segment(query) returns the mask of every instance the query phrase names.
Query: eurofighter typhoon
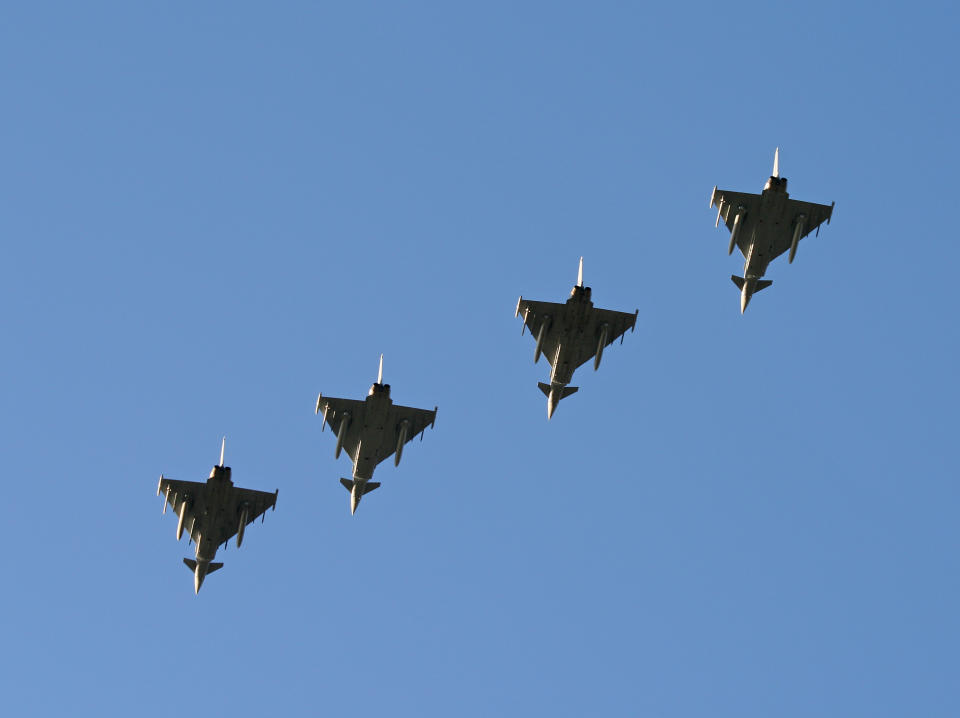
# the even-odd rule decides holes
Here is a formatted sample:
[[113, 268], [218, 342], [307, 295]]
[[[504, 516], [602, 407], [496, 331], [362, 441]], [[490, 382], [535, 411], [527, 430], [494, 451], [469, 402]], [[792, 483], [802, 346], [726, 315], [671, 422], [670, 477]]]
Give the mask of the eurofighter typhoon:
[[382, 383], [383, 358], [381, 354], [377, 381], [371, 387], [365, 401], [323, 397], [322, 393], [317, 397], [316, 414], [324, 413], [321, 431], [329, 424], [336, 437], [335, 459], [345, 450], [354, 463], [352, 479], [341, 478], [340, 482], [350, 494], [350, 508], [353, 515], [363, 496], [379, 487], [382, 483], [370, 481], [377, 465], [395, 453], [395, 466], [399, 465], [404, 446], [418, 434], [422, 437], [426, 428], [434, 425], [438, 408], [428, 410], [395, 405], [390, 397], [391, 385]]
[[246, 526], [265, 513], [268, 508], [275, 508], [278, 490], [272, 493], [234, 487], [231, 478], [231, 468], [224, 466], [225, 439], [221, 447], [220, 463], [213, 468], [207, 482], [178, 481], [161, 476], [156, 493], [165, 495], [164, 514], [168, 503], [178, 516], [176, 535], [179, 542], [186, 527], [190, 541], [196, 544], [195, 561], [184, 557], [183, 561], [193, 573], [195, 593], [199, 592], [205, 577], [223, 566], [223, 562], [212, 562], [220, 545], [224, 546], [235, 534], [237, 548], [241, 546]]
[[568, 386], [576, 369], [593, 357], [595, 371], [599, 367], [604, 348], [618, 338], [622, 338], [626, 331], [635, 329], [638, 309], [632, 314], [595, 308], [591, 300], [591, 287], [583, 287], [583, 257], [579, 264], [577, 284], [572, 288], [569, 298], [564, 304], [526, 300], [521, 296], [517, 304], [515, 316], [523, 315], [522, 335], [528, 327], [536, 340], [534, 363], [544, 354], [551, 366], [550, 385], [539, 381], [538, 386], [547, 398], [547, 418], [551, 418], [560, 400], [576, 392], [579, 387]]
[[829, 224], [835, 202], [829, 206], [790, 199], [787, 190], [787, 179], [779, 176], [779, 149], [776, 148], [772, 172], [761, 195], [720, 190], [714, 187], [709, 206], [718, 208], [716, 227], [722, 218], [730, 232], [729, 255], [737, 245], [745, 258], [744, 277], [732, 275], [731, 279], [741, 291], [741, 314], [745, 311], [753, 294], [771, 285], [773, 281], [761, 279], [771, 261], [789, 250], [789, 264], [794, 261], [799, 240], [815, 229], [819, 234], [819, 227], [825, 221]]

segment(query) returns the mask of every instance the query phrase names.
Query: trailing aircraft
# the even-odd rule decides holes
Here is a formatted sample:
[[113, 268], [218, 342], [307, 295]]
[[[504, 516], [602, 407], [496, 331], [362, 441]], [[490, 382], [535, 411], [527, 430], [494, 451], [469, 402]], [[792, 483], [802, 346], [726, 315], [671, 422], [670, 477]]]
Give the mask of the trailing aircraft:
[[761, 194], [740, 193], [714, 188], [709, 205], [718, 208], [716, 226], [723, 220], [730, 232], [728, 254], [732, 254], [734, 247], [738, 247], [745, 258], [743, 277], [732, 274], [731, 278], [741, 292], [741, 314], [745, 311], [753, 294], [771, 286], [772, 280], [762, 279], [770, 262], [789, 250], [789, 264], [795, 259], [799, 241], [815, 229], [819, 234], [819, 227], [825, 220], [829, 225], [835, 202], [828, 206], [790, 199], [787, 190], [787, 179], [779, 176], [779, 147], [775, 151], [773, 170]]
[[214, 466], [206, 482], [177, 481], [161, 475], [157, 490], [158, 495], [165, 495], [164, 514], [168, 504], [178, 516], [176, 539], [180, 540], [186, 528], [190, 541], [196, 544], [195, 560], [184, 558], [184, 562], [194, 575], [195, 593], [198, 593], [206, 576], [222, 567], [223, 563], [213, 561], [220, 545], [224, 546], [235, 534], [237, 547], [241, 547], [246, 526], [265, 513], [268, 508], [275, 508], [278, 491], [271, 493], [235, 487], [231, 480], [231, 468], [224, 465], [225, 438], [222, 444], [219, 464]]
[[627, 330], [634, 331], [639, 309], [632, 314], [594, 307], [591, 298], [592, 288], [583, 286], [583, 257], [579, 263], [577, 284], [573, 288], [566, 303], [557, 303], [526, 300], [521, 296], [516, 307], [515, 316], [523, 315], [522, 335], [528, 327], [536, 342], [534, 357], [535, 364], [544, 355], [552, 368], [549, 384], [541, 382], [537, 385], [547, 398], [547, 418], [551, 418], [560, 400], [578, 391], [578, 387], [568, 386], [577, 367], [594, 358], [594, 370], [598, 369], [605, 347], [624, 335]]
[[328, 424], [336, 436], [335, 459], [345, 450], [354, 462], [352, 479], [341, 478], [340, 482], [350, 494], [350, 514], [354, 514], [363, 496], [379, 487], [382, 483], [371, 481], [376, 466], [395, 453], [395, 466], [399, 465], [404, 446], [418, 434], [422, 436], [427, 427], [434, 427], [438, 407], [431, 411], [394, 404], [390, 396], [391, 386], [383, 383], [383, 355], [381, 354], [377, 381], [371, 386], [365, 401], [317, 396], [316, 414], [323, 413], [322, 431]]

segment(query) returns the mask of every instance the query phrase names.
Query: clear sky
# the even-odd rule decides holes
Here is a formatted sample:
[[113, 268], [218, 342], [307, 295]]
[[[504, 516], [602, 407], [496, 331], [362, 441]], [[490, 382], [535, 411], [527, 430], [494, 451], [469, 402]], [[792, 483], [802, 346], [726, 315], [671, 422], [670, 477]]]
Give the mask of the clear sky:
[[[957, 438], [957, 176], [958, 59], [954, 3], [594, 3], [39, 2], [7, 4], [0, 27], [0, 371], [0, 466], [4, 488], [1, 682], [5, 715], [653, 716], [658, 717], [960, 716]], [[708, 205], [711, 187], [760, 192], [777, 146], [793, 198], [836, 205], [832, 224], [801, 243], [795, 264], [778, 259], [744, 317], [730, 276], [743, 268]], [[538, 383], [549, 375], [513, 313], [518, 297], [563, 302], [582, 256], [597, 306], [640, 313], [636, 331], [574, 377], [581, 389], [547, 422]], [[154, 492], [159, 475], [204, 481], [224, 435], [236, 484], [280, 493], [278, 503], [196, 596], [182, 557], [193, 555]], [[352, 517], [339, 478], [351, 472], [313, 411], [317, 394], [362, 398], [375, 378], [379, 353], [396, 402], [439, 410], [436, 428], [375, 474], [383, 484]]]

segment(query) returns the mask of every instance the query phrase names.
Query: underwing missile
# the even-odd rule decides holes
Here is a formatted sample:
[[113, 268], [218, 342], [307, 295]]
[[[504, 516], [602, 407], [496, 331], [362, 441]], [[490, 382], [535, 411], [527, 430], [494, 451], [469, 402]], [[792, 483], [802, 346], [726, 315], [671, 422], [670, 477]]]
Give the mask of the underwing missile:
[[395, 461], [395, 466], [398, 466], [400, 462], [404, 445], [406, 443], [409, 426], [409, 420], [404, 419], [401, 423], [396, 450]]
[[798, 243], [801, 237], [804, 227], [805, 219], [805, 215], [801, 214], [797, 219], [792, 240], [788, 260], [788, 264], [793, 262], [797, 251]]
[[549, 317], [544, 317], [539, 330], [535, 350], [535, 355], [534, 362], [537, 363], [541, 355], [543, 340], [546, 333]]
[[339, 458], [342, 449], [343, 443], [350, 419], [350, 413], [345, 413], [341, 421], [336, 443], [335, 458]]
[[743, 207], [737, 209], [737, 213], [735, 216], [733, 230], [732, 228], [730, 241], [728, 249], [728, 255], [732, 254], [742, 225], [741, 222], [743, 214]]
[[182, 537], [182, 533], [183, 533], [185, 517], [187, 509], [187, 501], [185, 497], [182, 501], [180, 509], [176, 535], [178, 542]]
[[599, 368], [604, 348], [606, 346], [609, 330], [609, 323], [604, 322], [601, 327], [600, 335], [597, 348], [594, 364], [595, 372]]

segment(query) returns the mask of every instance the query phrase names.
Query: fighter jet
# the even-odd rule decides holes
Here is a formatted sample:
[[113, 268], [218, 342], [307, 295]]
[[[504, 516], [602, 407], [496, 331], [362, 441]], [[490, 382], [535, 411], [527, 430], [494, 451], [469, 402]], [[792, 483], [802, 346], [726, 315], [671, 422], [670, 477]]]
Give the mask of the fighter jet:
[[350, 494], [350, 508], [353, 515], [363, 496], [379, 487], [382, 483], [370, 481], [377, 465], [395, 453], [395, 466], [399, 465], [404, 445], [419, 433], [422, 439], [427, 426], [434, 427], [437, 411], [436, 405], [432, 411], [397, 405], [390, 398], [390, 384], [383, 384], [383, 355], [381, 354], [377, 380], [371, 387], [365, 400], [326, 398], [319, 394], [316, 405], [316, 414], [323, 412], [322, 432], [328, 424], [336, 435], [335, 459], [344, 448], [354, 462], [353, 479], [341, 478], [340, 482]]
[[618, 338], [622, 338], [627, 329], [634, 331], [638, 310], [633, 314], [595, 308], [591, 300], [591, 287], [583, 287], [583, 257], [579, 264], [577, 284], [573, 287], [569, 298], [564, 304], [524, 300], [521, 295], [514, 316], [523, 315], [522, 335], [528, 326], [536, 340], [534, 363], [538, 362], [542, 353], [552, 367], [550, 385], [541, 382], [537, 385], [547, 397], [547, 416], [549, 421], [560, 400], [576, 392], [579, 387], [568, 386], [577, 367], [594, 357], [594, 370], [598, 369], [604, 348]]
[[771, 285], [773, 281], [761, 279], [770, 261], [789, 250], [789, 264], [794, 261], [799, 240], [815, 229], [818, 235], [820, 226], [825, 220], [829, 225], [835, 202], [828, 206], [790, 199], [787, 190], [787, 179], [779, 176], [779, 147], [775, 151], [773, 172], [760, 195], [719, 190], [715, 185], [709, 206], [718, 208], [716, 227], [722, 218], [731, 233], [728, 254], [738, 245], [745, 258], [744, 277], [732, 275], [731, 279], [741, 291], [741, 314], [745, 311], [753, 294]]
[[196, 544], [196, 561], [184, 557], [183, 562], [194, 574], [195, 593], [198, 593], [205, 577], [223, 566], [223, 562], [213, 562], [218, 548], [236, 534], [236, 546], [241, 547], [246, 525], [252, 522], [269, 508], [275, 508], [278, 491], [270, 493], [234, 487], [231, 478], [231, 468], [224, 466], [225, 438], [221, 448], [220, 463], [213, 467], [207, 482], [178, 481], [161, 476], [157, 491], [158, 495], [165, 494], [164, 514], [168, 503], [178, 516], [177, 539], [181, 539], [185, 526], [188, 530], [189, 540]]

